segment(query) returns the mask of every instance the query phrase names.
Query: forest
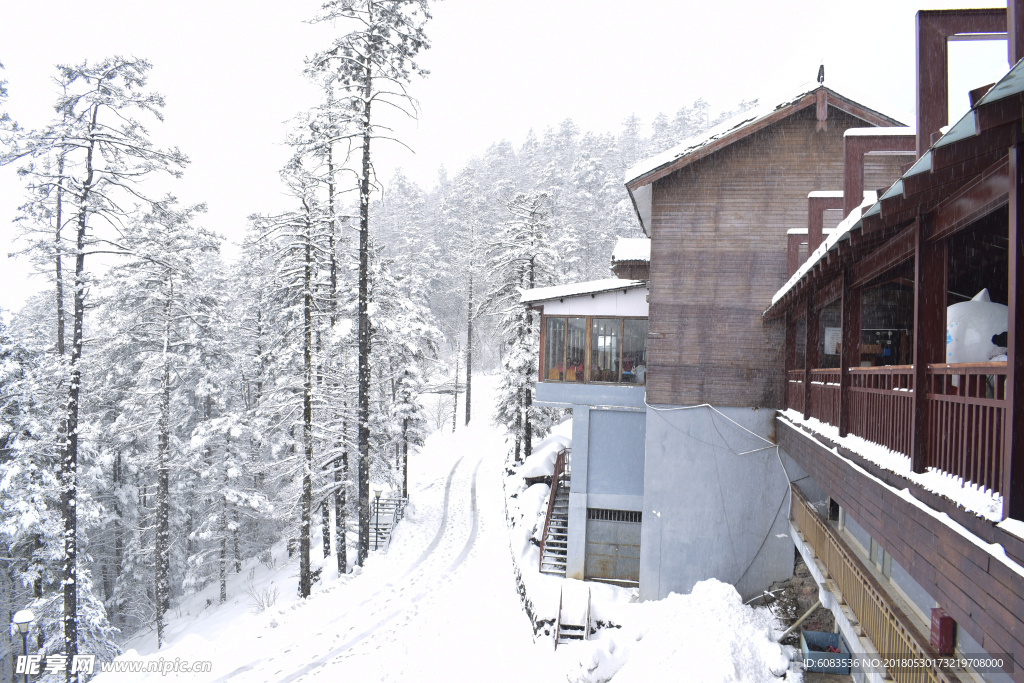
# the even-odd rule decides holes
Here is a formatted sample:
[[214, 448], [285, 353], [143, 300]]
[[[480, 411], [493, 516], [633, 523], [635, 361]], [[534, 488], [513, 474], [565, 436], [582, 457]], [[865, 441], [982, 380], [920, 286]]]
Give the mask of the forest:
[[[54, 118], [42, 129], [21, 128], [4, 107], [17, 97], [0, 84], [0, 165], [15, 166], [24, 186], [23, 203], [8, 227], [19, 235], [19, 258], [30, 259], [48, 288], [0, 320], [0, 532], [12, 610], [28, 606], [38, 617], [34, 638], [45, 653], [88, 652], [110, 660], [126, 637], [143, 629], [160, 631], [181, 597], [218, 582], [223, 603], [227, 576], [284, 539], [298, 557], [300, 596], [318, 579], [309, 566], [312, 552], [335, 557], [342, 574], [367, 558], [370, 481], [404, 497], [408, 457], [434, 428], [457, 429], [455, 405], [465, 405], [464, 420], [487, 420], [508, 434], [510, 457], [522, 460], [553, 417], [531, 405], [538, 323], [519, 302], [519, 289], [610, 277], [610, 253], [617, 237], [642, 237], [622, 182], [626, 168], [737, 113], [713, 113], [703, 99], [647, 124], [632, 116], [615, 132], [587, 132], [567, 119], [520, 143], [497, 141], [453, 175], [440, 168], [435, 186], [424, 189], [398, 172], [385, 180], [374, 175], [372, 151], [390, 132], [377, 121], [381, 106], [415, 115], [407, 86], [424, 75], [416, 60], [428, 47], [429, 6], [422, 0], [327, 1], [314, 21], [338, 21], [341, 35], [305, 60], [305, 73], [323, 93], [318, 107], [298, 112], [282, 134], [292, 153], [279, 178], [292, 199], [292, 210], [276, 215], [261, 213], [257, 196], [237, 258], [227, 258], [220, 226], [204, 224], [204, 205], [187, 205], [152, 189], [158, 179], [189, 172], [186, 151], [155, 147], [148, 128], [161, 125], [164, 99], [146, 85], [153, 66], [142, 58], [111, 57], [55, 67]], [[501, 402], [495, 415], [469, 415], [473, 373], [501, 372]], [[315, 524], [322, 528], [323, 548], [311, 547]]]

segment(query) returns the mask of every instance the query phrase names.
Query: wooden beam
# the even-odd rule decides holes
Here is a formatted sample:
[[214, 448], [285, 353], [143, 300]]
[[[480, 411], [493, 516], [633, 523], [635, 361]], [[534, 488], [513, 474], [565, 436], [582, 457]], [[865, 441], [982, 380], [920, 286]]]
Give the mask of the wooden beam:
[[843, 276], [841, 275], [816, 290], [814, 298], [814, 309], [819, 310], [842, 296], [843, 286]]
[[1010, 149], [1009, 168], [1014, 182], [1009, 201], [1009, 241], [1008, 266], [1009, 272], [1007, 394], [1010, 416], [1006, 423], [1005, 450], [1007, 457], [1002, 470], [1003, 516], [1024, 521], [1024, 224], [1024, 144], [1019, 143]]
[[792, 277], [800, 267], [800, 245], [806, 241], [806, 236], [797, 234], [787, 234], [787, 279]]
[[864, 156], [869, 152], [906, 152], [911, 153], [915, 151], [916, 139], [914, 135], [844, 135], [843, 213], [844, 217], [848, 215], [863, 202], [864, 182]]
[[842, 277], [842, 334], [840, 388], [839, 437], [847, 436], [850, 419], [850, 387], [849, 368], [860, 366], [860, 349], [862, 318], [862, 289], [855, 287], [853, 283], [853, 268], [847, 268]]
[[843, 197], [808, 197], [808, 254], [813, 253], [821, 244], [823, 237], [823, 214], [825, 210], [839, 209], [843, 208]]
[[933, 10], [919, 11], [917, 15], [917, 127], [917, 156], [922, 156], [931, 145], [932, 134], [948, 123], [948, 61], [947, 38], [958, 33], [998, 33], [1007, 31], [1007, 14], [1005, 9], [975, 9], [971, 10]]
[[916, 223], [877, 249], [865, 258], [861, 259], [849, 269], [852, 278], [851, 287], [861, 287], [879, 275], [896, 266], [914, 257], [916, 249], [917, 233]]
[[929, 242], [925, 240], [927, 216], [922, 216], [917, 223], [915, 247], [914, 334], [914, 413], [911, 446], [911, 464], [913, 472], [921, 473], [925, 471], [927, 423], [926, 398], [927, 365], [944, 362], [947, 286], [947, 241]]
[[1024, 0], [1008, 0], [1007, 5], [1008, 60], [1011, 67], [1024, 57]]
[[1020, 136], [1023, 129], [1020, 120], [1012, 123], [1004, 124], [978, 134], [953, 143], [932, 149], [932, 169], [933, 173], [943, 168], [979, 157], [990, 155], [994, 152], [1005, 152]]
[[1003, 158], [998, 164], [973, 180], [951, 196], [942, 201], [930, 215], [929, 232], [925, 237], [928, 241], [942, 239], [949, 236], [1006, 203], [1009, 199], [1010, 177], [1007, 158]]
[[999, 149], [984, 155], [965, 160], [944, 168], [921, 173], [903, 179], [904, 197], [909, 199], [918, 194], [934, 188], [951, 185], [980, 174], [1005, 156], [1005, 150]]
[[820, 346], [819, 317], [813, 306], [814, 296], [813, 288], [809, 288], [806, 304], [805, 348], [804, 369], [804, 419], [809, 419], [811, 402], [810, 398], [811, 382], [811, 371], [818, 363], [818, 347]]

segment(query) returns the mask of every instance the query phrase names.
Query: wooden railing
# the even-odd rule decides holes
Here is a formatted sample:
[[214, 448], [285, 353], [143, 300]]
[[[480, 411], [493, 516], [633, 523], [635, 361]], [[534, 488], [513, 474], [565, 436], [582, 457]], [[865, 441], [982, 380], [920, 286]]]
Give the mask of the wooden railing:
[[865, 439], [878, 443], [906, 456], [910, 455], [914, 408], [914, 379], [913, 366], [890, 366], [886, 367], [849, 368], [849, 397], [850, 403], [848, 431]]
[[802, 413], [804, 412], [804, 370], [790, 370], [787, 374], [787, 379], [785, 401], [786, 408]]
[[810, 375], [811, 382], [810, 393], [810, 416], [830, 425], [838, 426], [839, 422], [840, 398], [840, 382], [841, 372], [839, 368], [833, 369], [812, 369]]
[[548, 534], [548, 528], [551, 520], [557, 492], [560, 485], [562, 476], [566, 470], [567, 458], [568, 450], [563, 448], [557, 452], [550, 488], [549, 499], [545, 519], [544, 526], [540, 542], [540, 550], [538, 564], [538, 570], [541, 570], [543, 565], [544, 547]]
[[[865, 565], [833, 528], [819, 516], [813, 506], [794, 484], [792, 490], [791, 521], [824, 566], [826, 572], [838, 589], [835, 598], [841, 604], [846, 604], [856, 617], [863, 632], [871, 641], [876, 651], [887, 658], [919, 660], [938, 657], [926, 636], [919, 632], [901, 609], [893, 603], [886, 592]], [[941, 669], [909, 666], [904, 668], [889, 668], [886, 673], [898, 683], [955, 683], [960, 680], [955, 674]]]
[[925, 439], [925, 466], [939, 469], [996, 492], [1001, 490], [1001, 473], [1008, 455], [1004, 435], [1008, 406], [1006, 396], [1007, 364], [1003, 362], [947, 365], [928, 365], [926, 377], [926, 403], [928, 432]]

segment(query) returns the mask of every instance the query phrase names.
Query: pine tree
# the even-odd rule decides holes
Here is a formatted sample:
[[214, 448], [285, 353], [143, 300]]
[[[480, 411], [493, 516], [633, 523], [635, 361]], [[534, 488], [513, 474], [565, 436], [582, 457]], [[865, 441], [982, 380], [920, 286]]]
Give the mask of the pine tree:
[[426, 0], [331, 0], [325, 2], [314, 22], [345, 20], [356, 25], [355, 30], [335, 40], [333, 46], [307, 60], [307, 69], [310, 73], [322, 75], [325, 86], [333, 89], [337, 100], [349, 102], [360, 123], [359, 208], [360, 219], [358, 329], [359, 348], [358, 361], [359, 541], [358, 562], [362, 565], [368, 552], [369, 534], [369, 481], [370, 323], [367, 310], [370, 248], [369, 220], [372, 167], [370, 142], [385, 129], [377, 123], [374, 103], [387, 104], [413, 115], [412, 101], [405, 89], [414, 74], [426, 75], [414, 62], [418, 52], [429, 47], [423, 27], [430, 16]]
[[[61, 461], [61, 508], [63, 521], [63, 589], [64, 653], [70, 658], [78, 652], [77, 586], [78, 550], [78, 476], [81, 427], [79, 423], [83, 381], [81, 362], [83, 350], [86, 296], [90, 279], [85, 256], [94, 251], [121, 251], [116, 235], [103, 238], [103, 247], [98, 241], [99, 224], [121, 226], [126, 216], [124, 205], [140, 202], [153, 204], [140, 189], [141, 180], [159, 170], [177, 175], [188, 160], [178, 150], [162, 151], [153, 147], [142, 124], [134, 116], [137, 111], [161, 119], [162, 97], [143, 91], [151, 64], [143, 60], [114, 57], [95, 64], [59, 67], [58, 82], [63, 92], [56, 106], [61, 119], [43, 130], [22, 134], [2, 161], [9, 163], [22, 158], [29, 162], [19, 172], [30, 177], [45, 172], [34, 161], [63, 158], [65, 167], [75, 169], [75, 175], [67, 177], [62, 197], [67, 200], [75, 229], [74, 247], [67, 250], [75, 259], [72, 337], [66, 411], [62, 426]], [[120, 198], [127, 193], [129, 203]], [[70, 663], [66, 675], [70, 682]]]

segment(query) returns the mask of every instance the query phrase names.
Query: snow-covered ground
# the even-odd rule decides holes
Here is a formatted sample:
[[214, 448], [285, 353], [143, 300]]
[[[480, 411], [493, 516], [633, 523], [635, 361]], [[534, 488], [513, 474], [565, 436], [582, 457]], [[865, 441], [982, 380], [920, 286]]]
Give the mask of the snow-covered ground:
[[[292, 681], [606, 681], [622, 668], [615, 680], [650, 680], [654, 671], [690, 681], [772, 681], [771, 669], [785, 670], [779, 646], [771, 639], [777, 625], [769, 613], [743, 606], [733, 587], [712, 580], [697, 585], [692, 594], [644, 604], [628, 604], [629, 591], [579, 582], [574, 587], [595, 586], [595, 614], [613, 615], [620, 628], [603, 629], [590, 641], [565, 645], [554, 651], [550, 637], [536, 637], [519, 597], [506, 519], [502, 478], [508, 447], [502, 434], [489, 424], [496, 382], [487, 376], [474, 381], [474, 422], [452, 433], [449, 425], [430, 437], [421, 452], [410, 456], [410, 504], [388, 550], [371, 554], [363, 570], [338, 578], [333, 559], [321, 560], [319, 539], [314, 539], [315, 562], [323, 566], [323, 575], [308, 600], [297, 599], [297, 558], [288, 559], [283, 544], [274, 547], [274, 562], [247, 561], [241, 573], [230, 578], [228, 603], [219, 606], [216, 585], [185, 599], [170, 615], [165, 646], [157, 651], [154, 633], [131, 640], [119, 662], [209, 661], [210, 673], [103, 673], [95, 681], [179, 681], [286, 683]], [[513, 534], [512, 547], [521, 558], [523, 540]], [[260, 599], [274, 603], [259, 610]]]

